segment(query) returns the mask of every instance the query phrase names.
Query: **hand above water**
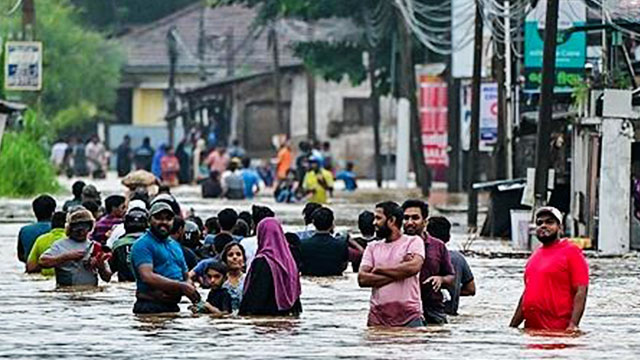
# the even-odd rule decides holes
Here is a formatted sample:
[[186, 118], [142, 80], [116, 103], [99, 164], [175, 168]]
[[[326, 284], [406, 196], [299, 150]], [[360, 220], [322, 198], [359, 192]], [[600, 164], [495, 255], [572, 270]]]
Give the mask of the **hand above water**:
[[86, 253], [86, 250], [82, 249], [81, 250], [77, 250], [71, 251], [65, 254], [64, 256], [66, 261], [77, 261], [81, 260], [85, 257]]
[[572, 323], [571, 323], [567, 326], [566, 331], [569, 332], [575, 333], [580, 331], [579, 327], [576, 325]]
[[196, 288], [194, 285], [188, 282], [181, 282], [180, 284], [180, 288], [183, 294], [189, 298], [191, 302], [195, 304], [199, 302], [201, 299], [201, 297]]
[[436, 292], [440, 291], [441, 287], [442, 287], [443, 279], [441, 276], [431, 276], [422, 283], [425, 284], [431, 284], [434, 291]]

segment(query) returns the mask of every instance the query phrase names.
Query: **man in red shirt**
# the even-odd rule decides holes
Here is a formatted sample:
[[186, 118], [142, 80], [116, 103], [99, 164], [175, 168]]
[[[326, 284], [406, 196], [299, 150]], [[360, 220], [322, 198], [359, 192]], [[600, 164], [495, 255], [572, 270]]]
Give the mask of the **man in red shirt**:
[[562, 223], [562, 215], [558, 209], [551, 207], [542, 207], [536, 213], [536, 235], [543, 245], [534, 252], [528, 261], [524, 272], [525, 289], [510, 323], [510, 327], [517, 327], [524, 321], [526, 329], [560, 330], [573, 331], [577, 330], [585, 308], [589, 280], [588, 265], [580, 249], [566, 239], [561, 239]]

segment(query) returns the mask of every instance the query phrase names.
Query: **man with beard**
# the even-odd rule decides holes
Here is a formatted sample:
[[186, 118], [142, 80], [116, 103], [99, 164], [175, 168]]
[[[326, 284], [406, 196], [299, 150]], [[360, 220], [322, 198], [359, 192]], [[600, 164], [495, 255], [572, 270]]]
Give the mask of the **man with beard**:
[[419, 273], [424, 261], [424, 247], [419, 237], [403, 235], [401, 231], [403, 218], [403, 211], [396, 203], [388, 201], [376, 205], [374, 220], [377, 237], [382, 240], [370, 242], [364, 252], [358, 275], [359, 286], [372, 288], [368, 326], [407, 327], [420, 327], [424, 325], [423, 313], [420, 295], [420, 286]]
[[425, 260], [420, 273], [422, 302], [424, 314], [427, 324], [443, 324], [447, 322], [445, 311], [444, 300], [441, 290], [443, 285], [450, 286], [454, 283], [455, 277], [449, 254], [444, 242], [429, 235], [425, 231], [427, 222], [428, 212], [428, 204], [421, 200], [408, 200], [403, 203], [402, 208], [404, 212], [404, 234], [412, 236], [420, 236], [424, 241]]
[[131, 259], [137, 284], [136, 302], [132, 311], [137, 314], [147, 314], [171, 312], [179, 312], [178, 304], [181, 299], [182, 295], [186, 295], [194, 304], [200, 300], [200, 296], [193, 284], [186, 281], [187, 267], [180, 244], [169, 236], [173, 226], [175, 214], [171, 207], [166, 202], [155, 202], [150, 209], [150, 229], [133, 244], [131, 251]]
[[103, 252], [100, 244], [89, 240], [88, 236], [94, 225], [94, 219], [91, 213], [83, 208], [79, 208], [70, 213], [67, 219], [66, 232], [68, 238], [57, 241], [39, 258], [39, 265], [44, 268], [55, 268], [56, 282], [58, 287], [75, 286], [98, 286], [98, 273], [103, 281], [109, 282], [112, 275], [108, 262], [110, 254]]
[[542, 245], [529, 259], [525, 268], [524, 276], [525, 288], [510, 324], [511, 327], [518, 327], [523, 321], [526, 329], [538, 329], [568, 331], [576, 331], [583, 315], [586, 302], [589, 279], [589, 272], [588, 265], [580, 249], [566, 239], [560, 238], [562, 230], [562, 213], [554, 207], [542, 207], [536, 213], [536, 234]]

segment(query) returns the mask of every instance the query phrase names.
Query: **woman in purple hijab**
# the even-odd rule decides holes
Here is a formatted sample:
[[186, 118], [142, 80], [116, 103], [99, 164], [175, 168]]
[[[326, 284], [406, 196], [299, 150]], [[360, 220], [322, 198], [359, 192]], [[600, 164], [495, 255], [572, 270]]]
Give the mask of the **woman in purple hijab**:
[[298, 268], [287, 243], [281, 224], [274, 218], [266, 218], [259, 223], [257, 228], [258, 248], [254, 259], [245, 280], [243, 298], [239, 311], [239, 315], [266, 315], [279, 316], [298, 315], [302, 310], [300, 300], [301, 288]]

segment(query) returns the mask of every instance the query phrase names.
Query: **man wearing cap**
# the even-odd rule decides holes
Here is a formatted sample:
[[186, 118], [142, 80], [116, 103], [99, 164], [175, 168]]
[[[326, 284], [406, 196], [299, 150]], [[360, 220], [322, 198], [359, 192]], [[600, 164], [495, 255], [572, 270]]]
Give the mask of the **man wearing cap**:
[[334, 181], [333, 174], [320, 166], [320, 159], [315, 156], [311, 156], [309, 159], [310, 168], [305, 175], [303, 181], [303, 187], [307, 195], [311, 195], [308, 201], [320, 204], [327, 204], [328, 192], [333, 192]]
[[186, 281], [187, 266], [180, 245], [169, 236], [173, 225], [175, 214], [171, 207], [166, 202], [156, 202], [150, 207], [150, 229], [135, 242], [131, 249], [131, 262], [133, 266], [137, 286], [136, 299], [133, 312], [137, 314], [147, 314], [171, 312], [176, 312], [180, 310], [178, 306], [182, 295], [186, 295], [194, 304], [201, 299], [194, 285]]
[[67, 219], [66, 232], [67, 238], [55, 242], [39, 259], [39, 265], [44, 268], [55, 268], [56, 282], [58, 287], [73, 286], [98, 286], [98, 274], [103, 281], [109, 282], [112, 275], [108, 262], [110, 254], [103, 252], [99, 243], [89, 240], [88, 236], [94, 225], [94, 218], [88, 210], [80, 207], [69, 214]]
[[130, 256], [131, 248], [137, 239], [141, 237], [148, 229], [148, 213], [146, 209], [138, 207], [134, 207], [128, 211], [124, 218], [124, 228], [125, 234], [114, 241], [111, 245], [113, 255], [110, 261], [110, 265], [113, 271], [118, 273], [118, 282], [130, 282], [135, 281], [131, 268], [131, 260]]
[[511, 327], [518, 327], [523, 321], [526, 329], [538, 329], [568, 331], [573, 331], [577, 330], [585, 308], [589, 279], [589, 272], [588, 265], [580, 249], [565, 238], [560, 238], [562, 230], [562, 214], [558, 209], [551, 207], [542, 207], [536, 213], [535, 219], [537, 228], [536, 234], [542, 246], [534, 252], [527, 262], [524, 275], [525, 288], [510, 324]]

